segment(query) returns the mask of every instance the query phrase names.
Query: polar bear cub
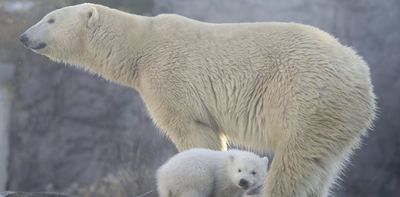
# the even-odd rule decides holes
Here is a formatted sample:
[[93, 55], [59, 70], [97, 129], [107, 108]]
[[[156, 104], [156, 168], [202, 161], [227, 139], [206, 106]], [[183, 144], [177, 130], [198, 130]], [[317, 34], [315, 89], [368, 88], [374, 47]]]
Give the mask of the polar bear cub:
[[240, 197], [245, 195], [247, 191], [253, 190], [262, 186], [266, 177], [268, 162], [267, 156], [262, 158], [253, 153], [239, 150], [220, 151], [216, 151], [205, 149], [195, 148], [180, 153], [174, 156], [158, 169], [157, 174], [157, 184], [160, 197], [207, 197], [211, 196], [216, 197]]

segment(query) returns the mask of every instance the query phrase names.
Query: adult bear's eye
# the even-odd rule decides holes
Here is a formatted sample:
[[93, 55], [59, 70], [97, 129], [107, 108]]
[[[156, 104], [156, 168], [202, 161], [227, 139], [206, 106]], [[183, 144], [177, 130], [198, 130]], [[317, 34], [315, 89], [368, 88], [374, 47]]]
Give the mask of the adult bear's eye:
[[238, 169], [239, 174], [241, 171], [241, 169]]
[[256, 175], [256, 172], [254, 171], [251, 172], [252, 175]]
[[52, 18], [48, 20], [47, 23], [51, 24], [55, 22], [56, 21]]

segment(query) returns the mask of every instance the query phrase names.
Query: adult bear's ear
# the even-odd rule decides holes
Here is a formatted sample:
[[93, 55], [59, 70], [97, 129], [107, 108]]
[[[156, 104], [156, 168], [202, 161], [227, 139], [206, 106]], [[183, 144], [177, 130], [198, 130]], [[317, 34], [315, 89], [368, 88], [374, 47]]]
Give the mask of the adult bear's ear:
[[90, 28], [96, 27], [95, 26], [99, 23], [97, 23], [99, 19], [99, 14], [97, 9], [96, 6], [92, 5], [89, 5], [88, 10], [87, 8], [86, 16], [88, 19], [87, 27]]

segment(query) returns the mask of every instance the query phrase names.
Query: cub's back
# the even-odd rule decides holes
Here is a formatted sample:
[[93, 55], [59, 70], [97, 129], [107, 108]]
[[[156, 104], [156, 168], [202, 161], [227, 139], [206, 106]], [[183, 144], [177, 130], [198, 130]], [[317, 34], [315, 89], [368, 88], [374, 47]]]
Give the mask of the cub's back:
[[220, 152], [204, 149], [192, 149], [180, 153], [168, 160], [165, 164], [161, 166], [157, 172], [157, 183], [159, 194], [170, 194], [179, 196], [192, 191], [204, 194], [206, 196], [210, 195], [213, 188], [215, 171], [219, 160], [224, 156], [222, 152]]
[[167, 172], [174, 172], [174, 174], [181, 173], [185, 174], [187, 170], [187, 173], [192, 173], [194, 166], [197, 166], [197, 169], [204, 168], [210, 170], [214, 169], [217, 162], [223, 155], [221, 152], [211, 150], [203, 149], [192, 149], [179, 153], [171, 158], [163, 165], [159, 168], [159, 173]]

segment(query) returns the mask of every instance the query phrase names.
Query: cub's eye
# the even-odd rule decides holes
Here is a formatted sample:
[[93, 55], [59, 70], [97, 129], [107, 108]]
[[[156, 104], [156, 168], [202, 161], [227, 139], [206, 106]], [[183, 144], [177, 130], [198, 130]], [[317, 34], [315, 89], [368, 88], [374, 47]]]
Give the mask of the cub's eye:
[[52, 18], [48, 20], [47, 23], [51, 24], [55, 22], [56, 21]]
[[238, 169], [239, 174], [241, 171], [241, 169]]
[[254, 171], [251, 172], [252, 175], [256, 175], [256, 172]]

